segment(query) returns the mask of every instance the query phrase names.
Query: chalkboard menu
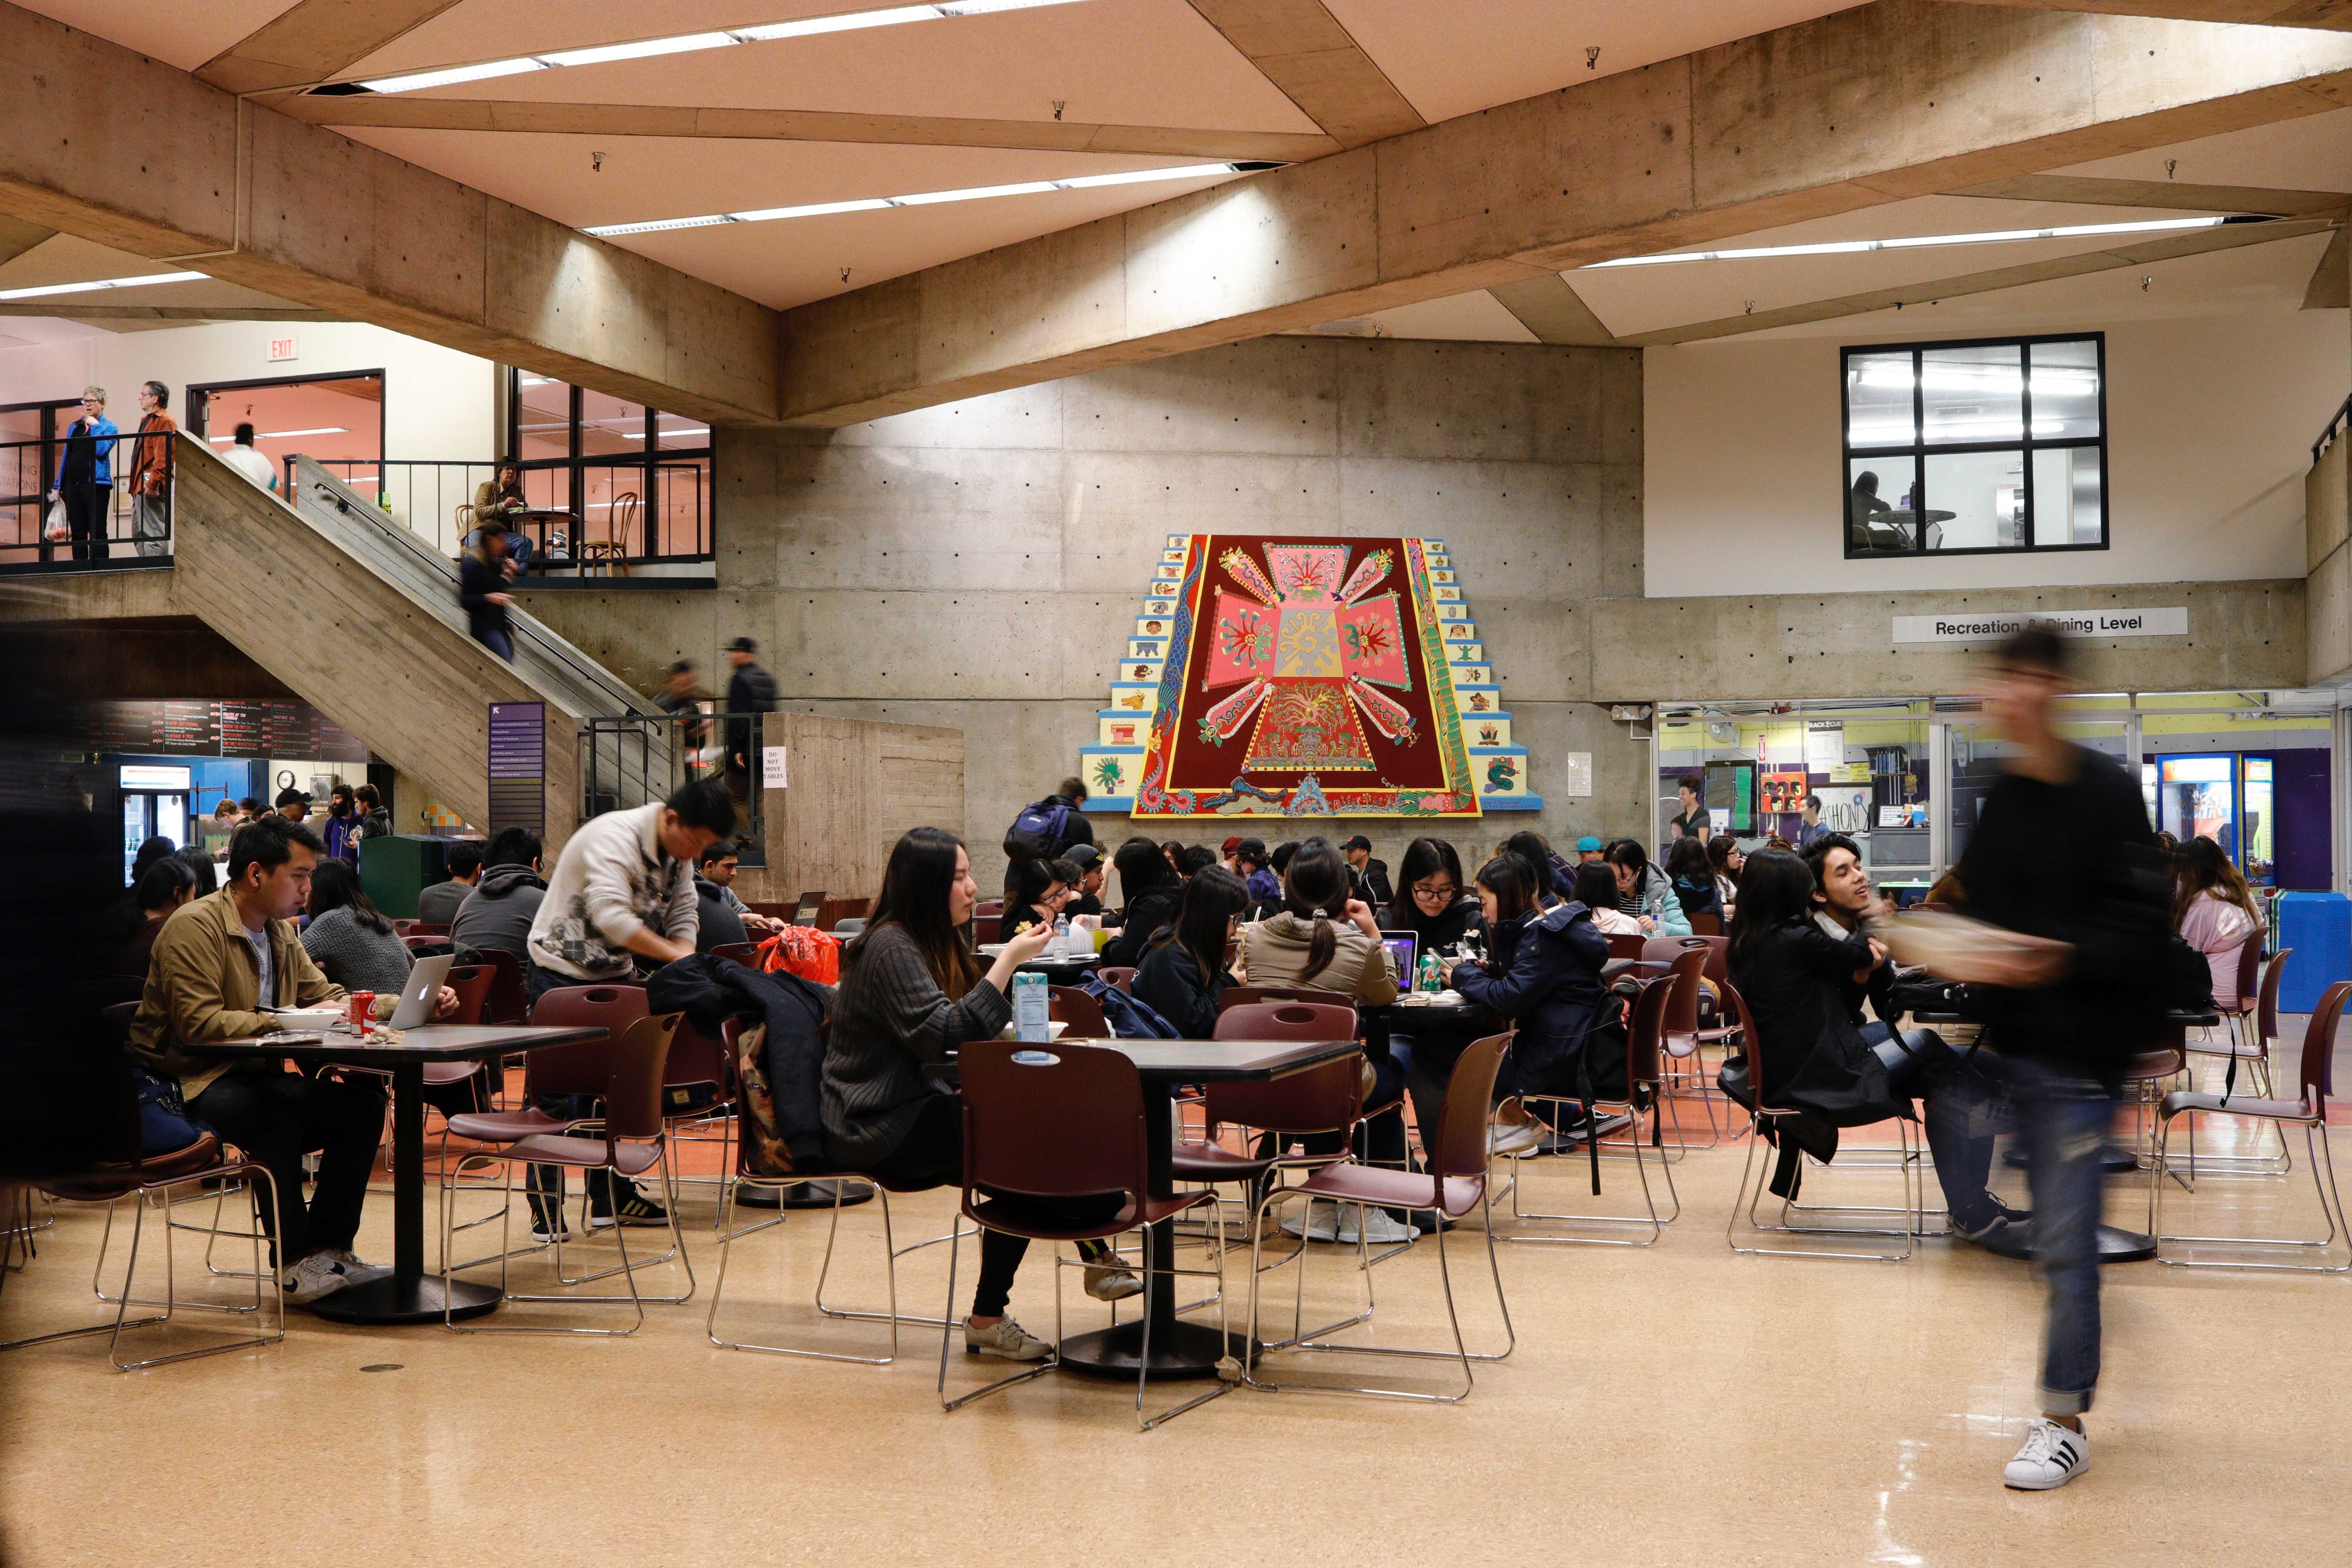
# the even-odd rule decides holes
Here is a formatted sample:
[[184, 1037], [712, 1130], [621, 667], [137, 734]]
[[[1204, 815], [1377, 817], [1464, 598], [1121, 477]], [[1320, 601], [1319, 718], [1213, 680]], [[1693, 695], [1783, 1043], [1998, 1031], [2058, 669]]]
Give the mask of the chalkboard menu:
[[364, 745], [310, 705], [297, 701], [222, 701], [179, 700], [106, 702], [92, 705], [87, 730], [90, 749], [102, 752], [265, 759], [278, 757], [365, 763], [369, 754]]

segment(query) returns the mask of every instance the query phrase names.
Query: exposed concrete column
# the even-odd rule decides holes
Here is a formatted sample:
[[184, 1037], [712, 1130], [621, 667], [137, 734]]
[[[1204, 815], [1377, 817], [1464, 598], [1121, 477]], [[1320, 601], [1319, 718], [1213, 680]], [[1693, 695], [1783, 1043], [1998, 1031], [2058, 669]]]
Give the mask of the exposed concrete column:
[[173, 68], [11, 5], [0, 6], [0, 213], [160, 260], [180, 261], [221, 279], [701, 419], [770, 420], [776, 411], [776, 314], [755, 302], [320, 128], [254, 105]]

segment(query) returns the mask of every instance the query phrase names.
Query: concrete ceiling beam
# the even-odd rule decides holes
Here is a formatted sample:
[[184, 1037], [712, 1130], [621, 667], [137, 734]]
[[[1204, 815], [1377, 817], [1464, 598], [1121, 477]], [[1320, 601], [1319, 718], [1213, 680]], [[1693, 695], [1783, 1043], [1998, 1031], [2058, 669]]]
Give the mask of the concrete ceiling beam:
[[195, 70], [198, 79], [232, 93], [249, 93], [297, 87], [325, 80], [455, 5], [459, 0], [302, 0]]
[[1960, 196], [2084, 205], [2294, 216], [2315, 216], [2336, 212], [2352, 205], [2352, 193], [2245, 186], [2206, 185], [2168, 181], [2149, 181], [2053, 175], [2029, 175], [1988, 183], [1946, 194]]
[[280, 112], [310, 123], [332, 127], [389, 127], [499, 132], [755, 140], [986, 148], [1292, 163], [1323, 156], [1341, 149], [1337, 140], [1319, 134], [1067, 122], [1057, 121], [972, 119], [792, 110], [756, 110], [677, 106], [440, 99], [366, 94], [295, 96], [277, 103]]
[[1428, 123], [1320, 0], [1190, 0], [1193, 9], [1318, 127], [1345, 147], [1355, 147], [1414, 130]]
[[2352, 305], [2352, 224], [2338, 226], [2330, 244], [2311, 278], [2301, 309], [2345, 309]]
[[1879, 0], [1876, 4], [1481, 112], [926, 269], [784, 312], [783, 418], [832, 427], [1012, 387], [1510, 283], [1621, 256], [1693, 248], [1755, 231], [2340, 108], [2352, 101], [2352, 41], [2329, 35], [1955, 5], [1942, 0]]
[[0, 121], [0, 213], [320, 310], [701, 419], [771, 420], [777, 411], [777, 315], [755, 302], [324, 130], [249, 104], [190, 75], [11, 5], [0, 4], [0, 99], [13, 107]]
[[1564, 345], [1611, 346], [1620, 342], [1577, 292], [1569, 280], [1553, 271], [1519, 281], [1495, 286], [1486, 291], [1541, 342]]
[[1960, 0], [1965, 3], [2116, 16], [2166, 18], [2229, 24], [2296, 26], [2336, 30], [2352, 29], [2352, 5], [2344, 0]]

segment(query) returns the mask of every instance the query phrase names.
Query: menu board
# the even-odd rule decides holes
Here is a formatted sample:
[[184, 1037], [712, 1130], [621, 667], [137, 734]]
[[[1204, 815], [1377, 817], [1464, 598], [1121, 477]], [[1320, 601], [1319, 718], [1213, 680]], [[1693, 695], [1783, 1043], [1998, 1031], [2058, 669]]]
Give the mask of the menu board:
[[519, 826], [539, 833], [545, 828], [546, 741], [545, 704], [537, 702], [509, 702], [489, 704], [488, 763], [490, 832]]
[[113, 754], [208, 756], [262, 759], [280, 757], [365, 763], [370, 753], [362, 742], [308, 704], [298, 701], [218, 701], [201, 700], [109, 701], [92, 705], [86, 731], [92, 750]]

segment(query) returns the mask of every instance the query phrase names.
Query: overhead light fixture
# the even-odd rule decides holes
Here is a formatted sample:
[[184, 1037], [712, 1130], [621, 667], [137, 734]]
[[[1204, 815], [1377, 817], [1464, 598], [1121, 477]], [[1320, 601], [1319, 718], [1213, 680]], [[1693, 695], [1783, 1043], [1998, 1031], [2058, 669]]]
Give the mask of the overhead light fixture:
[[[1258, 172], [1281, 166], [1276, 163], [1246, 161], [1222, 163], [907, 195], [630, 223], [589, 226], [583, 231], [593, 237], [607, 237], [740, 223], [754, 223], [891, 208], [1158, 181], [1191, 180]], [[1057, 3], [1061, 0], [1037, 0], [1041, 3]]]
[[188, 271], [5, 289], [0, 289], [0, 300], [14, 300], [145, 286], [211, 280], [208, 274]]
[[[284, 439], [331, 434], [348, 433], [348, 427], [331, 426], [324, 427], [259, 433], [255, 439]], [[235, 436], [207, 437], [212, 444], [226, 444], [234, 441]]]
[[1579, 270], [1592, 270], [1696, 262], [1847, 254], [1938, 247], [2199, 230], [2234, 223], [2275, 221], [2266, 216], [2250, 217], [2210, 216], [2063, 226], [1740, 248], [1619, 258], [1592, 264]]
[[407, 92], [546, 69], [609, 63], [761, 42], [1077, 3], [1074, 0], [944, 0], [940, 3], [852, 12], [760, 26], [684, 34], [407, 73], [330, 85], [345, 90], [353, 86], [383, 95]]

